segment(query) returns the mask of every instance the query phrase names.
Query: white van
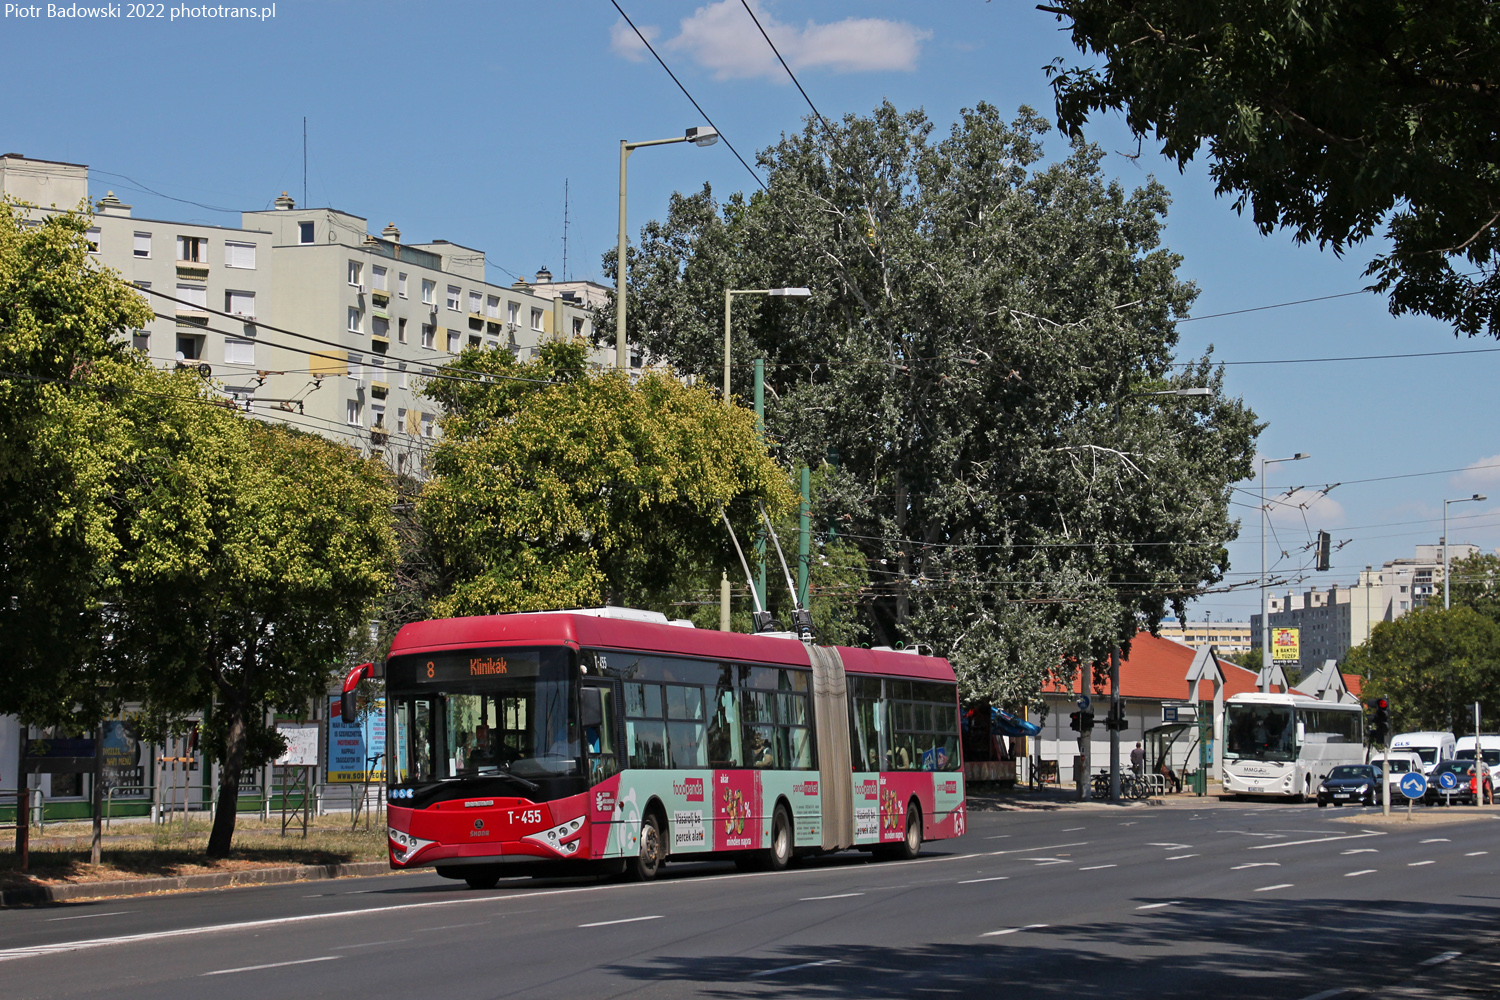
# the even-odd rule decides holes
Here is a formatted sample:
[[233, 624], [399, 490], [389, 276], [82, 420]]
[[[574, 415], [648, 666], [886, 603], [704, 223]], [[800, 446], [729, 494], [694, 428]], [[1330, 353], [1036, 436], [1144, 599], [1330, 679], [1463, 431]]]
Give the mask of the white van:
[[1369, 763], [1378, 769], [1382, 768], [1384, 761], [1389, 760], [1389, 784], [1392, 802], [1400, 803], [1404, 801], [1399, 792], [1399, 784], [1402, 777], [1411, 772], [1424, 773], [1424, 765], [1419, 755], [1413, 752], [1392, 750], [1388, 752], [1372, 754]]
[[[1481, 754], [1484, 761], [1491, 766], [1492, 770], [1500, 765], [1500, 735], [1486, 734], [1481, 734], [1478, 739]], [[1455, 757], [1473, 760], [1476, 737], [1472, 736], [1467, 736], [1457, 739]]]
[[1429, 775], [1438, 763], [1454, 758], [1456, 751], [1455, 738], [1451, 732], [1413, 732], [1394, 736], [1391, 740], [1389, 747], [1390, 752], [1403, 751], [1418, 755], [1422, 761], [1424, 773]]

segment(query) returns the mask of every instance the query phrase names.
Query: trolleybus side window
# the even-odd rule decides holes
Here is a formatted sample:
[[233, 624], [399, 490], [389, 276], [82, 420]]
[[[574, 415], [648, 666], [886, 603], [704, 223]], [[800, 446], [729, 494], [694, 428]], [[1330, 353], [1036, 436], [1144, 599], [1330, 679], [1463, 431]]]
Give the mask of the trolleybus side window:
[[891, 711], [891, 726], [894, 736], [890, 767], [895, 770], [954, 771], [959, 767], [957, 718], [954, 687], [938, 683], [886, 680], [886, 689]]
[[744, 759], [740, 725], [740, 693], [734, 682], [734, 666], [721, 664], [719, 678], [713, 690], [713, 702], [707, 729], [709, 765], [715, 768], [736, 768], [744, 766]]
[[627, 682], [624, 686], [628, 766], [634, 768], [666, 768], [666, 728], [664, 719], [662, 686], [658, 684]]
[[600, 717], [598, 725], [585, 725], [584, 730], [585, 749], [589, 758], [589, 776], [591, 784], [600, 782], [618, 772], [620, 768], [615, 747], [615, 726], [616, 722], [615, 689], [607, 684], [589, 684], [585, 690], [598, 690]]
[[884, 734], [882, 727], [883, 714], [881, 708], [882, 685], [879, 678], [848, 676], [848, 684], [851, 701], [851, 752], [852, 770], [859, 772], [874, 772], [880, 770], [880, 763], [888, 748], [883, 746]]
[[667, 712], [668, 746], [672, 768], [703, 768], [707, 766], [702, 687], [670, 684], [665, 687]]
[[810, 769], [814, 766], [807, 703], [807, 692], [810, 686], [810, 672], [783, 668], [741, 667], [742, 678], [747, 688], [742, 695], [743, 738], [748, 766], [756, 768]]

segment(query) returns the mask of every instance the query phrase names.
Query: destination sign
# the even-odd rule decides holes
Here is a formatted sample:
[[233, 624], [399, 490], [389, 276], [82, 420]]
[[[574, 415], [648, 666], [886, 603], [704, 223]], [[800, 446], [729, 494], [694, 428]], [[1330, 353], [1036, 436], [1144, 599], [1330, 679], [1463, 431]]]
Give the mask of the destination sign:
[[[502, 681], [510, 678], [535, 679], [539, 674], [543, 650], [535, 648], [505, 648], [460, 651], [391, 658], [387, 665], [387, 683], [392, 689], [465, 686], [473, 682]], [[567, 656], [568, 650], [560, 648], [545, 650], [548, 656]]]

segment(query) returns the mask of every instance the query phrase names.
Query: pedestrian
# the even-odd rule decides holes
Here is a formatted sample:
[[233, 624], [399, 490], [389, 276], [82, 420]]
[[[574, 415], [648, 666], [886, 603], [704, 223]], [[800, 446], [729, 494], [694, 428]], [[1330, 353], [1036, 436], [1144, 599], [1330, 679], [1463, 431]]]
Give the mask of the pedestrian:
[[1143, 776], [1143, 771], [1145, 754], [1141, 743], [1137, 742], [1130, 754], [1130, 761], [1132, 770], [1138, 778]]

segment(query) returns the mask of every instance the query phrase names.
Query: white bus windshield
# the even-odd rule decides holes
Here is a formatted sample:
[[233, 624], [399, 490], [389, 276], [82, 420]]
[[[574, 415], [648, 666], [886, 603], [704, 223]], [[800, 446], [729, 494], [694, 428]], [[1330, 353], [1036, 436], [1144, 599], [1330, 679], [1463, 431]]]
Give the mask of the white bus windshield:
[[1225, 758], [1229, 759], [1242, 758], [1276, 761], [1290, 761], [1295, 759], [1297, 751], [1293, 709], [1289, 706], [1277, 705], [1232, 705], [1227, 706]]

